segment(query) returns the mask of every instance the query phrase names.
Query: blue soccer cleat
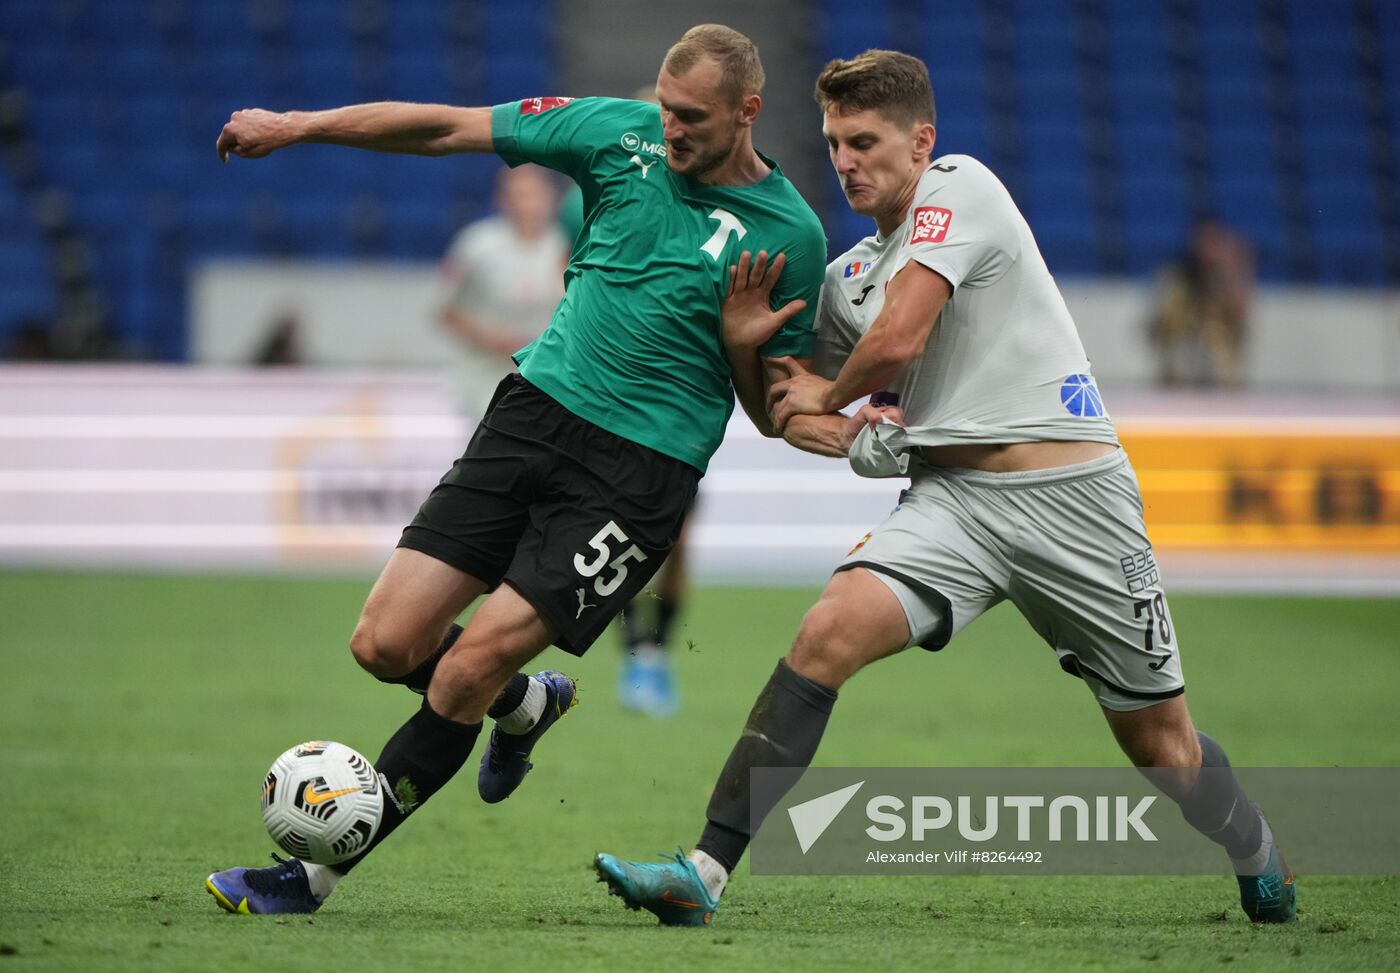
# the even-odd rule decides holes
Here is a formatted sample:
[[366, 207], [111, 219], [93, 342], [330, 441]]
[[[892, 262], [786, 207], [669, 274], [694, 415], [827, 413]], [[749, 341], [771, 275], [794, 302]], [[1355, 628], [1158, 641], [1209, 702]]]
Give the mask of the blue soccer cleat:
[[711, 898], [693, 863], [678, 852], [673, 859], [658, 863], [642, 863], [622, 861], [609, 854], [600, 853], [595, 856], [594, 865], [600, 880], [608, 885], [610, 893], [621, 897], [629, 908], [635, 910], [644, 908], [656, 915], [664, 926], [702, 926], [710, 924], [718, 907], [718, 902]]
[[305, 869], [300, 861], [283, 859], [274, 853], [275, 865], [263, 868], [233, 868], [211, 874], [206, 880], [206, 888], [214, 897], [219, 906], [229, 912], [256, 915], [315, 912], [321, 904], [312, 893]]
[[497, 725], [493, 729], [479, 767], [478, 788], [481, 798], [488, 803], [502, 802], [513, 793], [533, 766], [529, 758], [532, 749], [540, 737], [572, 707], [577, 704], [577, 688], [573, 679], [559, 671], [547, 670], [530, 677], [543, 683], [547, 694], [545, 709], [535, 726], [524, 734], [507, 734]]
[[617, 689], [619, 703], [626, 709], [655, 717], [669, 717], [678, 709], [678, 695], [669, 658], [660, 648], [643, 649], [627, 653], [619, 674]]
[[1283, 923], [1291, 921], [1296, 917], [1296, 892], [1293, 873], [1276, 844], [1272, 849], [1264, 874], [1253, 876], [1237, 876], [1243, 909], [1251, 921], [1258, 923]]

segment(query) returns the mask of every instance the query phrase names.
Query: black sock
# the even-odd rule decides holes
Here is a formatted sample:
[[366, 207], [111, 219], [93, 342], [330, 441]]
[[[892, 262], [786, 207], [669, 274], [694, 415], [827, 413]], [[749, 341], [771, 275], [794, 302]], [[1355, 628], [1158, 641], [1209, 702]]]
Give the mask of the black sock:
[[[816, 752], [838, 693], [796, 673], [781, 659], [750, 713], [744, 731], [731, 752], [712, 793], [707, 812], [707, 824], [696, 846], [732, 872], [750, 842], [750, 769], [757, 767], [797, 768], [792, 784], [809, 764]], [[755, 808], [760, 822], [782, 795], [775, 795], [766, 807]]]
[[663, 648], [667, 646], [673, 624], [680, 606], [679, 601], [662, 597], [657, 604], [655, 626], [655, 641], [657, 645]]
[[629, 654], [635, 651], [639, 645], [647, 640], [646, 630], [642, 618], [643, 612], [641, 603], [646, 594], [641, 594], [621, 612], [621, 621], [624, 652]]
[[463, 631], [463, 626], [453, 624], [449, 628], [443, 640], [430, 657], [408, 674], [398, 677], [378, 677], [381, 682], [404, 685], [420, 695], [425, 695], [432, 676], [441, 659], [454, 644]]
[[1262, 819], [1236, 778], [1223, 748], [1206, 734], [1197, 732], [1198, 739], [1202, 753], [1202, 768], [1194, 786], [1178, 803], [1187, 822], [1212, 841], [1223, 846], [1232, 858], [1247, 858], [1259, 850], [1262, 839]]
[[510, 679], [489, 708], [487, 715], [494, 720], [507, 715], [517, 709], [523, 701], [528, 690], [530, 677], [522, 673], [516, 673]]
[[466, 761], [481, 730], [481, 724], [463, 724], [438, 715], [425, 698], [420, 708], [387, 742], [375, 765], [385, 787], [383, 816], [375, 836], [366, 849], [353, 858], [332, 867], [343, 874], [347, 873], [386, 838], [415, 810], [450, 780]]

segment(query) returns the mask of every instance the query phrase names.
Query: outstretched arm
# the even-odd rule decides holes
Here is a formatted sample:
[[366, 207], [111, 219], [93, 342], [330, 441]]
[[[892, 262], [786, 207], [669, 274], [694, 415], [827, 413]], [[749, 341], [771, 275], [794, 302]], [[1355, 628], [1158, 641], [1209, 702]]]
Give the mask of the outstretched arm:
[[249, 159], [261, 158], [278, 149], [301, 143], [319, 143], [341, 145], [377, 151], [435, 156], [463, 152], [492, 152], [491, 108], [464, 108], [444, 105], [397, 102], [379, 102], [313, 112], [273, 112], [261, 109], [235, 111], [217, 139], [216, 147], [220, 160], [226, 163], [230, 154]]

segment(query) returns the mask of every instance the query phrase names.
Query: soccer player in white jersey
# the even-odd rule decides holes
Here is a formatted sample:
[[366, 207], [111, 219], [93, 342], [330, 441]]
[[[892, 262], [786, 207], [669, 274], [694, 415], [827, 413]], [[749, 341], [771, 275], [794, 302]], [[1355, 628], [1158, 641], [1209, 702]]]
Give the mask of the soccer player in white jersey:
[[[1144, 526], [1138, 485], [1100, 397], [1076, 329], [1026, 223], [1001, 182], [978, 160], [957, 154], [934, 158], [935, 110], [927, 68], [914, 56], [877, 50], [827, 64], [815, 85], [832, 162], [852, 210], [873, 218], [877, 232], [829, 265], [817, 314], [818, 348], [814, 371], [789, 358], [789, 377], [771, 388], [772, 419], [790, 443], [812, 452], [846, 456], [863, 475], [910, 477], [900, 504], [842, 563], [761, 693], [713, 791], [703, 832], [692, 854], [662, 864], [639, 864], [601, 853], [594, 861], [601, 878], [633, 908], [648, 908], [666, 924], [706, 924], [750, 839], [750, 768], [809, 766], [842, 684], [866, 665], [914, 646], [937, 650], [986, 609], [1008, 598], [1054, 650], [1061, 668], [1089, 686], [1126, 755], [1180, 806], [1187, 822], [1227, 850], [1238, 878], [1243, 909], [1256, 922], [1284, 922], [1295, 916], [1294, 882], [1266, 821], [1242, 790], [1219, 743], [1195, 729], [1188, 711], [1170, 615]], [[795, 309], [769, 310], [775, 274], [762, 253], [752, 264], [741, 258], [725, 309], [726, 342], [755, 346]], [[837, 411], [868, 395], [873, 399], [849, 419]]]

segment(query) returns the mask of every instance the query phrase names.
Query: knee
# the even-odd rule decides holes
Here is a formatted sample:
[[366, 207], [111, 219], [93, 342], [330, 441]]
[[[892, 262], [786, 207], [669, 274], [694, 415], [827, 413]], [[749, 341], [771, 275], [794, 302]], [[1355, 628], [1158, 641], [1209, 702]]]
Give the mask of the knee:
[[787, 656], [787, 662], [795, 672], [832, 689], [837, 689], [861, 668], [858, 649], [860, 641], [848, 614], [842, 611], [836, 601], [825, 599], [816, 603], [805, 615], [797, 636]]
[[351, 654], [362, 669], [378, 678], [392, 678], [406, 675], [413, 667], [411, 647], [401, 640], [396, 640], [384, 627], [368, 616], [362, 616], [356, 626], [349, 643]]

